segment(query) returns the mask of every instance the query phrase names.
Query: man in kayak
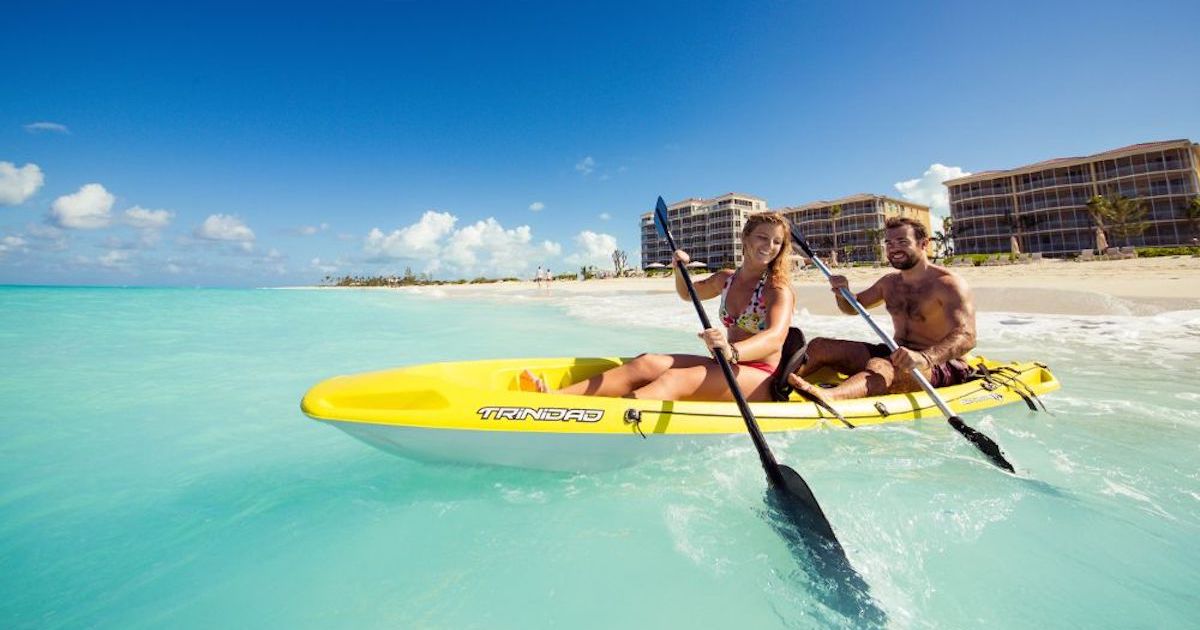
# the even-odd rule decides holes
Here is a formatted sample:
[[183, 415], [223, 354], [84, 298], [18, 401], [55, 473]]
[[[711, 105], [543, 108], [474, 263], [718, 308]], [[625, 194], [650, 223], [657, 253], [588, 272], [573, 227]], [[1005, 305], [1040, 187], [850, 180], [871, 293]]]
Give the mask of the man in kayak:
[[[742, 232], [743, 265], [737, 270], [721, 270], [693, 284], [701, 300], [721, 297], [720, 318], [722, 326], [702, 331], [699, 335], [711, 352], [722, 352], [730, 363], [746, 399], [753, 401], [771, 401], [771, 385], [794, 314], [795, 298], [791, 285], [791, 257], [790, 224], [782, 215], [770, 211], [749, 215]], [[712, 356], [681, 354], [643, 354], [628, 362], [588, 379], [570, 385], [552, 393], [666, 400], [732, 400], [732, 394], [719, 366]], [[543, 380], [526, 370], [520, 376], [520, 386], [523, 390], [550, 392]], [[676, 270], [675, 287], [680, 299], [690, 300], [683, 277]], [[675, 260], [686, 265], [690, 259], [683, 250], [675, 251]]]
[[[898, 271], [887, 274], [855, 297], [867, 310], [883, 302], [891, 315], [898, 349], [891, 353], [886, 345], [826, 338], [813, 338], [807, 349], [807, 360], [798, 372], [788, 375], [788, 381], [795, 389], [827, 401], [922, 390], [920, 384], [911, 374], [911, 368], [918, 368], [935, 388], [962, 383], [971, 371], [962, 358], [976, 345], [975, 314], [971, 292], [963, 279], [946, 269], [929, 262], [926, 251], [929, 239], [923, 224], [906, 217], [893, 217], [886, 220], [885, 249], [889, 263]], [[818, 388], [803, 379], [825, 367], [830, 367], [851, 377], [830, 390]], [[840, 294], [839, 288], [849, 288], [847, 277], [836, 275], [829, 278], [839, 311], [854, 316], [857, 312]]]

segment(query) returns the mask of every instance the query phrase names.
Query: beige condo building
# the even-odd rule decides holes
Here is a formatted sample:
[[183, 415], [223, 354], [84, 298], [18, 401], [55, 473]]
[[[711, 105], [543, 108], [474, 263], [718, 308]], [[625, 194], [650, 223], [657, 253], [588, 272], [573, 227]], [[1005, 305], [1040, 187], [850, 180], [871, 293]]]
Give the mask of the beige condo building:
[[[839, 261], [876, 261], [881, 257], [884, 220], [892, 216], [909, 216], [919, 221], [930, 231], [929, 207], [885, 196], [864, 193], [830, 201], [819, 201], [777, 210], [800, 228], [809, 244], [823, 256], [832, 251], [835, 226]], [[711, 269], [734, 268], [742, 264], [740, 236], [746, 220], [751, 214], [768, 210], [766, 199], [739, 193], [728, 193], [711, 199], [690, 198], [668, 205], [668, 221], [677, 245], [688, 252], [693, 260], [703, 262]], [[652, 211], [641, 215], [641, 264], [644, 269], [656, 264], [666, 266], [671, 265], [671, 253], [665, 240], [655, 230]], [[832, 219], [832, 209], [841, 206], [841, 213], [836, 220]]]
[[[705, 263], [708, 268], [715, 269], [740, 266], [742, 260], [740, 233], [749, 214], [767, 210], [767, 200], [750, 195], [731, 192], [711, 199], [688, 198], [668, 206], [668, 223], [677, 246], [687, 251], [693, 261]], [[654, 225], [653, 212], [647, 212], [640, 216], [641, 238], [641, 264], [644, 269], [653, 264], [671, 266], [671, 252], [666, 240], [659, 236]]]
[[[928, 235], [932, 236], [930, 209], [926, 206], [881, 195], [861, 193], [835, 200], [811, 202], [800, 206], [783, 208], [777, 210], [798, 227], [811, 247], [820, 255], [827, 256], [836, 246], [839, 262], [873, 262], [882, 260], [882, 243], [885, 220], [893, 216], [907, 216], [923, 224]], [[836, 206], [841, 208], [840, 214], [834, 219], [833, 210]]]
[[[1097, 246], [1095, 234], [1086, 203], [1095, 195], [1112, 196], [1118, 194], [1143, 201], [1147, 210], [1146, 231], [1128, 239], [1133, 246], [1175, 246], [1189, 243], [1191, 235], [1187, 215], [1188, 204], [1200, 191], [1200, 146], [1186, 139], [1138, 144], [1088, 156], [1059, 158], [1002, 171], [988, 171], [944, 182], [948, 189], [956, 253], [1009, 253], [1014, 237], [1021, 252], [1038, 252], [1052, 256], [1074, 255]], [[1109, 245], [1126, 245], [1125, 239], [1113, 239], [1110, 229]]]

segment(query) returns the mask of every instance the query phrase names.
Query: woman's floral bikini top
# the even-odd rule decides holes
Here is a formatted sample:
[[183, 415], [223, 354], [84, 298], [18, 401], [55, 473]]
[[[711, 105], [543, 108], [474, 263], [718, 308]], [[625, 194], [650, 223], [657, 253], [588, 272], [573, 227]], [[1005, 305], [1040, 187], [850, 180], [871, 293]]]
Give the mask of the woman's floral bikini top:
[[728, 275], [722, 290], [720, 310], [719, 314], [722, 324], [729, 328], [736, 326], [752, 334], [765, 330], [767, 326], [767, 313], [763, 298], [763, 292], [766, 284], [767, 274], [765, 270], [757, 285], [745, 310], [735, 318], [730, 315], [726, 306], [726, 297], [736, 273]]

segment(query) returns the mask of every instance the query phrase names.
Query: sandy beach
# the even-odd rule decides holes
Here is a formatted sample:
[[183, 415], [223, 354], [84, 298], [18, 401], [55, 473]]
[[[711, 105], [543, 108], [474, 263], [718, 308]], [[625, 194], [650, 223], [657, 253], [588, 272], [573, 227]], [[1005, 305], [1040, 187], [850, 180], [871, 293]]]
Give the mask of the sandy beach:
[[[1200, 309], [1200, 258], [1180, 256], [1113, 261], [1076, 262], [1052, 259], [1030, 264], [983, 267], [956, 267], [952, 270], [967, 279], [975, 294], [979, 311], [1089, 315], [1151, 315], [1168, 311]], [[670, 278], [621, 278], [583, 281], [555, 281], [546, 288], [529, 281], [474, 285], [446, 285], [416, 288], [411, 290], [442, 290], [448, 295], [546, 295], [644, 292], [651, 293], [674, 291]], [[828, 286], [817, 269], [809, 267], [795, 274], [795, 284], [800, 306], [815, 314], [835, 314], [833, 300], [829, 298]], [[861, 290], [889, 269], [885, 268], [847, 268], [835, 270], [850, 277], [852, 289]]]

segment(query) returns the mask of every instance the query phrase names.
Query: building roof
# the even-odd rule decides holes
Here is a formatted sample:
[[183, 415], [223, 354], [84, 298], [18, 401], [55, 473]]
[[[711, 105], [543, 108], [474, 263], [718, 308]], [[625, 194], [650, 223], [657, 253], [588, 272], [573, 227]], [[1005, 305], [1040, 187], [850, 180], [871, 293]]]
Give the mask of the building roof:
[[784, 212], [795, 211], [819, 208], [842, 204], [847, 204], [861, 201], [876, 200], [883, 200], [918, 208], [929, 210], [929, 207], [906, 200], [897, 199], [888, 196], [868, 193], [858, 193], [849, 196], [833, 200], [821, 200], [809, 202], [801, 205], [781, 208], [774, 210], [777, 212]]
[[989, 170], [946, 181], [944, 185], [949, 186], [1042, 170], [1048, 168], [1090, 163], [1091, 162], [1170, 148], [1188, 148], [1198, 146], [1187, 139], [1177, 139], [1178, 140], [1159, 141], [1135, 144], [1091, 155], [1083, 156], [1055, 158], [1005, 170]]

